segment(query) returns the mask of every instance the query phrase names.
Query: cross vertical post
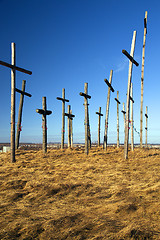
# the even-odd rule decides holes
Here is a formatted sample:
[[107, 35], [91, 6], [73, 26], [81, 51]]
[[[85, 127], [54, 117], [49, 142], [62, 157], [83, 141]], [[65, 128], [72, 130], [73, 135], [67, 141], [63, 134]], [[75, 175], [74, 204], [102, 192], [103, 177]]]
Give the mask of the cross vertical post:
[[100, 130], [101, 120], [101, 116], [103, 116], [103, 114], [101, 112], [101, 107], [99, 107], [99, 112], [96, 112], [97, 115], [98, 113], [98, 147], [100, 147]]
[[109, 112], [110, 96], [110, 91], [114, 92], [114, 90], [111, 85], [112, 81], [113, 70], [111, 70], [110, 73], [109, 83], [107, 79], [104, 80], [108, 86], [108, 92], [107, 99], [106, 112], [105, 123], [105, 127], [104, 142], [104, 149], [107, 150], [107, 139], [108, 135], [107, 137], [108, 131], [108, 122]]
[[[73, 120], [74, 119], [70, 118], [70, 128], [71, 142], [71, 148], [73, 148]], [[72, 110], [70, 110], [71, 115], [72, 114]]]
[[47, 109], [46, 101], [46, 97], [43, 97], [42, 100], [42, 109], [36, 109], [36, 112], [40, 114], [42, 114], [42, 121], [43, 137], [43, 141], [42, 145], [43, 153], [46, 153], [47, 151], [47, 122], [46, 115], [48, 115], [52, 114], [52, 111], [48, 110]]
[[146, 105], [146, 115], [145, 113], [146, 121], [146, 128], [145, 126], [146, 134], [146, 139], [145, 143], [146, 149], [148, 145], [147, 142], [147, 138], [148, 124], [148, 107]]
[[90, 129], [89, 116], [89, 110], [87, 106], [87, 110], [88, 114], [87, 112], [88, 118], [88, 138], [89, 144], [89, 148], [91, 148], [91, 134]]
[[124, 158], [127, 159], [128, 157], [128, 147], [129, 131], [129, 123], [130, 107], [130, 90], [131, 86], [132, 72], [133, 62], [136, 66], [140, 65], [133, 59], [134, 55], [135, 46], [136, 38], [136, 31], [134, 31], [133, 34], [131, 49], [130, 56], [126, 50], [122, 50], [122, 53], [128, 57], [130, 61], [129, 62], [128, 82], [127, 95], [126, 110], [126, 115], [125, 132], [124, 149]]
[[[68, 148], [71, 148], [71, 123], [70, 125], [71, 121], [70, 117], [68, 117], [68, 118]], [[68, 105], [68, 115], [70, 115], [71, 114], [70, 109], [70, 105]]]
[[85, 83], [84, 89], [84, 93], [80, 92], [79, 94], [84, 97], [85, 114], [85, 154], [89, 155], [88, 154], [89, 151], [88, 150], [89, 141], [88, 136], [88, 122], [89, 124], [88, 117], [88, 97], [90, 100], [91, 96], [89, 95], [88, 94], [88, 83]]
[[57, 96], [57, 100], [61, 100], [62, 102], [62, 126], [61, 141], [61, 149], [64, 149], [64, 143], [65, 129], [65, 102], [69, 102], [69, 100], [65, 99], [65, 88], [63, 88], [62, 91], [62, 98], [58, 97]]
[[117, 98], [115, 98], [115, 99], [117, 103], [117, 148], [119, 148], [119, 103], [120, 105], [119, 96], [119, 91], [117, 91]]
[[143, 88], [144, 84], [144, 68], [145, 52], [145, 45], [146, 41], [147, 27], [147, 11], [145, 12], [144, 25], [144, 31], [143, 42], [142, 57], [142, 62], [141, 77], [141, 100], [140, 115], [140, 146], [142, 149], [143, 145], [143, 90], [144, 86]]
[[131, 83], [131, 94], [130, 92], [131, 98], [131, 149], [133, 152], [134, 148], [134, 139], [133, 124], [133, 101], [134, 103], [133, 98], [133, 83]]
[[[13, 162], [17, 161], [15, 159], [15, 87], [16, 83], [15, 82], [16, 74], [15, 69], [11, 69], [11, 140], [10, 138], [11, 146], [11, 161]], [[15, 43], [11, 43], [11, 52], [12, 54], [11, 59], [11, 63], [12, 65], [16, 65], [16, 56]]]
[[21, 93], [19, 107], [18, 119], [17, 126], [16, 139], [15, 143], [15, 147], [17, 150], [19, 146], [20, 134], [21, 130], [22, 114], [23, 105], [24, 99], [24, 95], [31, 97], [31, 94], [25, 92], [25, 88], [26, 82], [24, 79], [22, 82], [22, 91], [18, 89], [14, 88], [16, 89], [14, 90], [20, 93]]

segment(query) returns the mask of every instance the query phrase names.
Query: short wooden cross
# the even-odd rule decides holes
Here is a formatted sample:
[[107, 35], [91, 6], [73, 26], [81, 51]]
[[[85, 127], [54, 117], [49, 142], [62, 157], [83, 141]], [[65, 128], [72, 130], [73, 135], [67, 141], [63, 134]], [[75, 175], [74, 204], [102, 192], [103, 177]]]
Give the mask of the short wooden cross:
[[43, 136], [43, 146], [42, 144], [43, 153], [46, 153], [47, 151], [47, 121], [46, 116], [52, 114], [52, 111], [48, 110], [45, 109], [47, 109], [46, 102], [46, 97], [43, 97], [42, 100], [42, 105], [43, 109], [36, 109], [36, 112], [40, 114], [42, 114], [42, 120]]
[[147, 143], [147, 138], [148, 124], [148, 107], [146, 105], [146, 111], [145, 115], [146, 119], [146, 128], [145, 126], [146, 134], [146, 140], [145, 144], [146, 148], [148, 144]]
[[64, 113], [66, 114], [64, 115], [68, 117], [68, 148], [71, 148], [71, 139], [72, 131], [71, 127], [72, 123], [71, 122], [75, 116], [75, 114], [74, 116], [71, 112], [71, 107], [72, 106], [68, 105], [68, 113]]
[[108, 86], [108, 92], [107, 99], [106, 112], [105, 123], [105, 127], [104, 142], [104, 149], [107, 150], [107, 141], [108, 135], [107, 137], [108, 131], [108, 123], [109, 113], [110, 97], [110, 91], [114, 92], [114, 90], [112, 86], [111, 87], [112, 80], [113, 70], [110, 71], [110, 76], [109, 81], [106, 79], [104, 79], [105, 82]]
[[79, 95], [84, 97], [85, 114], [85, 152], [88, 156], [88, 147], [89, 143], [88, 145], [89, 139], [89, 130], [88, 132], [89, 128], [89, 122], [88, 118], [89, 120], [88, 111], [88, 99], [91, 99], [91, 97], [92, 96], [88, 95], [88, 83], [85, 83], [84, 92], [85, 93], [80, 92]]
[[101, 118], [103, 115], [101, 112], [101, 107], [99, 107], [99, 112], [96, 112], [96, 113], [98, 116], [98, 147], [100, 147], [100, 130]]
[[119, 148], [119, 104], [121, 104], [119, 100], [119, 91], [117, 91], [117, 98], [115, 98], [115, 100], [117, 103], [117, 148]]
[[131, 49], [130, 55], [126, 50], [122, 50], [122, 53], [128, 57], [129, 61], [129, 65], [128, 80], [127, 96], [126, 109], [126, 115], [125, 132], [124, 149], [124, 158], [127, 159], [128, 157], [128, 147], [129, 131], [129, 120], [130, 104], [130, 92], [131, 86], [132, 72], [133, 62], [136, 66], [140, 65], [134, 60], [134, 54], [136, 38], [136, 31], [134, 31], [133, 34]]
[[21, 129], [22, 113], [24, 99], [24, 95], [29, 97], [33, 96], [32, 95], [26, 92], [25, 93], [25, 88], [26, 82], [24, 79], [22, 82], [22, 90], [20, 90], [16, 88], [15, 87], [15, 91], [20, 93], [21, 94], [20, 98], [19, 109], [18, 118], [17, 127], [16, 138], [15, 147], [17, 150], [19, 146], [20, 134], [20, 133], [22, 129]]
[[15, 43], [11, 43], [11, 51], [12, 49], [11, 58], [11, 64], [7, 63], [3, 61], [0, 61], [0, 65], [2, 65], [11, 68], [11, 124], [11, 136], [10, 140], [11, 148], [11, 162], [15, 162], [16, 161], [15, 158], [15, 96], [16, 80], [16, 76], [15, 71], [19, 71], [30, 75], [32, 74], [32, 72], [22, 68], [16, 66], [16, 58]]
[[65, 128], [65, 102], [69, 102], [69, 100], [67, 99], [65, 99], [65, 88], [63, 88], [62, 91], [62, 98], [58, 97], [57, 96], [57, 100], [63, 101], [62, 102], [62, 131], [61, 135], [62, 133], [61, 138], [61, 149], [64, 149], [64, 142]]

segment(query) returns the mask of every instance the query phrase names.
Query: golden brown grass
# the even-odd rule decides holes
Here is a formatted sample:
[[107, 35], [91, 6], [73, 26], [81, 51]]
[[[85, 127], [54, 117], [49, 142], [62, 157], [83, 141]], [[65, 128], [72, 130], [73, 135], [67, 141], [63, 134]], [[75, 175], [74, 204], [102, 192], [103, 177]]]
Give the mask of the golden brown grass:
[[160, 239], [160, 149], [140, 149], [136, 148], [133, 152], [129, 152], [129, 159], [124, 161], [122, 148], [118, 149], [109, 147], [106, 153], [100, 148], [91, 149], [87, 157], [81, 149], [67, 150], [49, 150], [47, 154], [43, 155], [42, 151], [29, 151], [19, 150], [16, 154], [16, 163], [10, 163], [10, 155], [7, 153], [0, 153], [0, 239], [24, 239], [29, 240], [33, 239], [48, 240], [76, 239], [77, 240], [90, 239], [94, 240], [107, 239], [141, 239]]

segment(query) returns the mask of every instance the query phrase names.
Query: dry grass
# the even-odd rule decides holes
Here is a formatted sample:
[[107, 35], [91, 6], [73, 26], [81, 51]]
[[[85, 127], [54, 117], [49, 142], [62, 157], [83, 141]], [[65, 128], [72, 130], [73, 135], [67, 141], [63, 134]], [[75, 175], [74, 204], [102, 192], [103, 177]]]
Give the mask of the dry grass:
[[105, 152], [101, 149], [96, 148], [91, 150], [87, 157], [82, 150], [78, 149], [70, 150], [51, 150], [44, 156], [42, 151], [26, 151], [22, 150], [17, 151], [16, 156], [17, 162], [13, 164], [10, 161], [10, 155], [6, 153], [0, 153], [0, 239], [21, 239], [32, 240], [30, 239], [51, 240], [74, 239], [78, 240], [89, 239], [95, 240], [106, 239], [141, 239], [160, 239], [160, 149], [145, 149], [141, 150], [137, 148], [133, 153], [129, 151], [129, 158], [127, 161], [123, 159], [123, 148], [118, 149], [111, 147]]

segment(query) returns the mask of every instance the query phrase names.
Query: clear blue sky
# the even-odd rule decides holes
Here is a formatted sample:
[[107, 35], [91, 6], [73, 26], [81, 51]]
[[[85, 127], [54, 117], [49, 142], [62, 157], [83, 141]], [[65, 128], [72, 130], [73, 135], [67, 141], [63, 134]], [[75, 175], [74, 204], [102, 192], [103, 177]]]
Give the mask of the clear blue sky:
[[[128, 77], [128, 61], [122, 53], [122, 48], [130, 52], [133, 31], [136, 30], [137, 34], [135, 52], [135, 58], [139, 63], [139, 67], [134, 66], [132, 79], [133, 83], [134, 107], [134, 123], [135, 127], [139, 132], [140, 120], [140, 93], [141, 71], [143, 36], [143, 27], [145, 11], [148, 11], [148, 31], [146, 41], [145, 61], [144, 84], [144, 113], [147, 104], [149, 117], [148, 128], [148, 141], [151, 143], [160, 143], [160, 128], [159, 124], [160, 114], [159, 106], [160, 98], [159, 63], [160, 49], [159, 45], [160, 39], [160, 20], [159, 16], [160, 0], [137, 0], [133, 1], [123, 0], [46, 0], [0, 0], [0, 22], [1, 26], [0, 51], [0, 60], [11, 63], [11, 42], [16, 42], [16, 65], [20, 67], [25, 68], [33, 72], [32, 76], [17, 72], [16, 75], [16, 87], [21, 89], [22, 79], [26, 79], [26, 91], [32, 94], [32, 98], [25, 97], [23, 115], [21, 138], [21, 142], [42, 142], [42, 125], [41, 116], [36, 113], [36, 108], [42, 108], [42, 97], [47, 96], [47, 108], [53, 112], [47, 119], [48, 123], [48, 141], [61, 141], [61, 115], [62, 107], [60, 102], [55, 97], [62, 97], [62, 88], [66, 89], [66, 98], [70, 100], [71, 107], [73, 112], [76, 116], [73, 123], [74, 131], [74, 141], [84, 142], [84, 113], [83, 98], [79, 96], [79, 92], [84, 92], [84, 83], [88, 81], [88, 91], [92, 98], [89, 101], [89, 107], [91, 131], [93, 141], [97, 141], [97, 133], [98, 117], [95, 113], [101, 105], [103, 114], [105, 115], [108, 88], [104, 81], [105, 78], [109, 79], [110, 70], [113, 69], [113, 78], [112, 82], [116, 93], [111, 93], [111, 97], [109, 119], [109, 129], [108, 142], [116, 142], [116, 103], [114, 99], [117, 91], [119, 91], [120, 107], [120, 111], [122, 110], [122, 103], [126, 101], [126, 97]], [[10, 78], [10, 69], [0, 65], [0, 81], [1, 85], [0, 104], [1, 111], [0, 130], [0, 142], [10, 142], [10, 93], [11, 89]], [[120, 141], [122, 144], [124, 140], [124, 126], [122, 113], [120, 112]], [[17, 121], [20, 94], [16, 93], [16, 119]], [[103, 138], [104, 132], [104, 123], [105, 119], [103, 116], [101, 124], [101, 138]], [[144, 116], [143, 139], [145, 142], [145, 118]], [[139, 135], [135, 132], [135, 142], [139, 143]], [[67, 127], [66, 129], [66, 141], [67, 139]]]

